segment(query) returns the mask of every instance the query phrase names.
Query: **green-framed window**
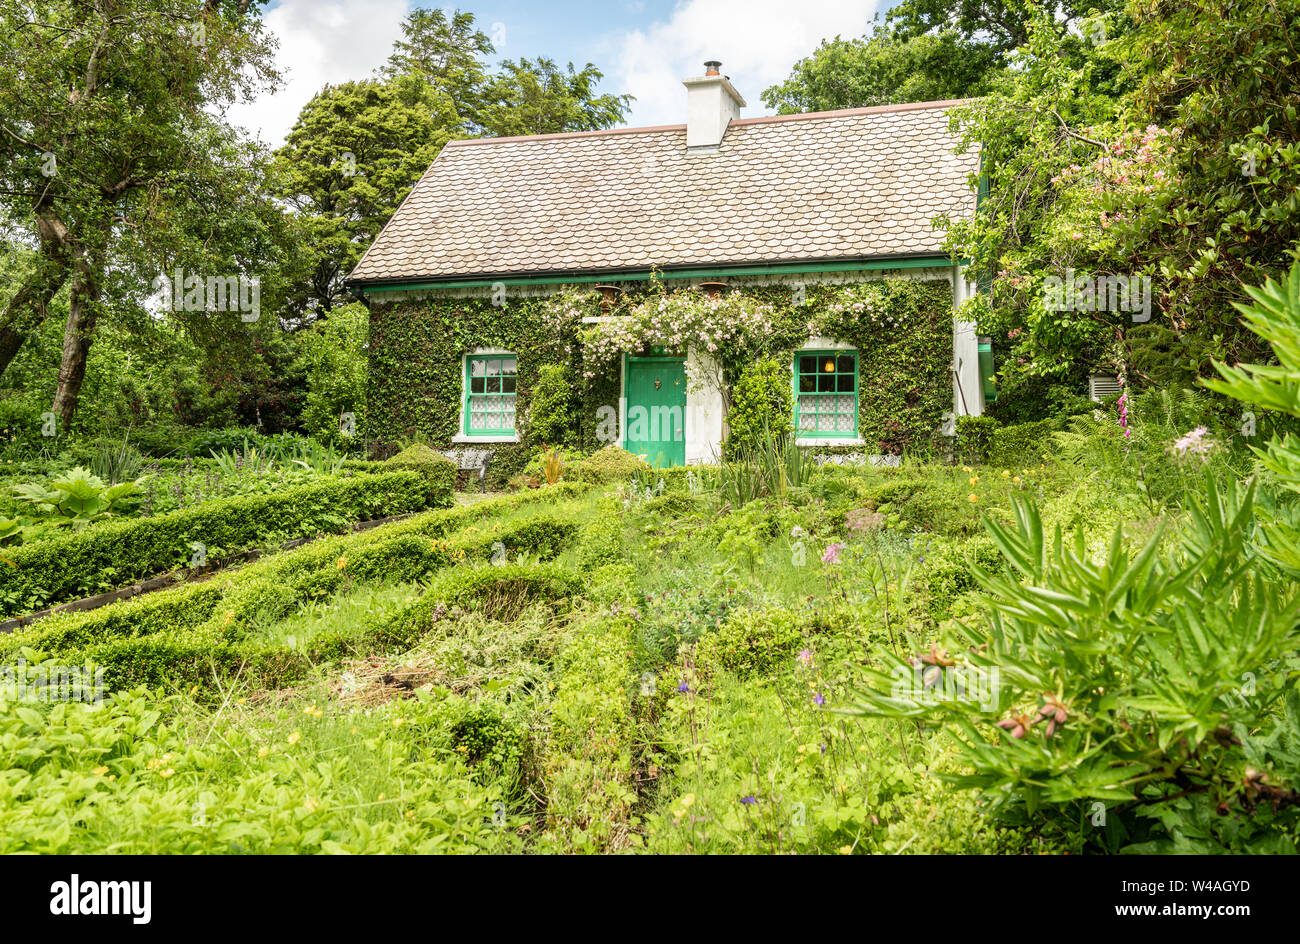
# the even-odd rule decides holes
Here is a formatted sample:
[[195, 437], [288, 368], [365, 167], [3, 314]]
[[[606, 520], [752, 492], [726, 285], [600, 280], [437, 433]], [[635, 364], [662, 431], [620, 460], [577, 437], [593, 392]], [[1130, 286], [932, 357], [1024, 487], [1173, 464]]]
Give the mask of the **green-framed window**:
[[856, 438], [858, 427], [858, 360], [856, 351], [800, 351], [795, 356], [794, 397], [795, 429], [799, 437], [833, 437]]
[[465, 360], [465, 399], [463, 409], [463, 432], [469, 436], [506, 436], [515, 434], [516, 420], [517, 359], [513, 353], [468, 355]]

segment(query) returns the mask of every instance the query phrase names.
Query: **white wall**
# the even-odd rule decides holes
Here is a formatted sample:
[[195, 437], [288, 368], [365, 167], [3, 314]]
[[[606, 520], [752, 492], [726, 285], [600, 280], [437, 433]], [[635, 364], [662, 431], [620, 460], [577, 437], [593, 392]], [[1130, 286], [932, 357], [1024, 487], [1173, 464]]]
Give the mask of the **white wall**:
[[[953, 391], [954, 415], [983, 415], [983, 396], [979, 370], [978, 341], [975, 323], [959, 321], [954, 316], [953, 343]], [[954, 311], [977, 290], [965, 277], [965, 266], [952, 266], [953, 299]]]
[[687, 403], [685, 421], [685, 461], [687, 465], [715, 462], [720, 458], [723, 429], [723, 396], [717, 381], [721, 371], [715, 359], [707, 353], [691, 348], [686, 359], [687, 387]]

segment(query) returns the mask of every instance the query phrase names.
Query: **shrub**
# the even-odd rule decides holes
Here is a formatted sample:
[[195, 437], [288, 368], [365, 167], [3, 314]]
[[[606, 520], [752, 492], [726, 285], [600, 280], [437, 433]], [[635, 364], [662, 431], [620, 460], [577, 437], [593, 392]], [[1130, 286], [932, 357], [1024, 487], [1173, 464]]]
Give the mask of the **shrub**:
[[551, 713], [552, 724], [546, 752], [548, 826], [563, 850], [596, 852], [617, 850], [633, 841], [628, 824], [636, 794], [631, 781], [633, 729], [629, 688], [632, 625], [628, 616], [610, 617], [600, 614], [581, 621], [560, 657], [560, 677]]
[[584, 570], [592, 570], [603, 565], [621, 560], [624, 555], [622, 519], [612, 502], [605, 502], [597, 514], [592, 517], [582, 526], [579, 544], [579, 565]]
[[385, 461], [384, 465], [392, 469], [410, 469], [418, 472], [426, 477], [431, 497], [444, 492], [448, 494], [455, 488], [457, 473], [456, 463], [422, 443], [413, 443], [397, 454]]
[[384, 630], [392, 639], [411, 643], [425, 634], [448, 611], [455, 608], [482, 614], [505, 623], [516, 618], [532, 603], [565, 604], [583, 590], [583, 580], [577, 575], [552, 564], [526, 565], [508, 564], [452, 568], [434, 581], [421, 599], [387, 622]]
[[625, 481], [635, 476], [649, 474], [651, 467], [647, 462], [616, 445], [610, 444], [572, 466], [572, 477], [582, 482], [592, 484], [606, 484], [613, 481]]
[[569, 446], [575, 444], [577, 429], [577, 415], [573, 401], [574, 386], [568, 366], [557, 364], [544, 364], [539, 367], [537, 378], [533, 385], [528, 410], [528, 419], [525, 431], [530, 443], [557, 446]]
[[770, 608], [754, 611], [741, 611], [727, 618], [716, 630], [701, 637], [696, 650], [696, 668], [705, 676], [721, 668], [743, 678], [758, 675], [768, 675], [791, 660], [799, 648], [802, 638], [794, 614], [785, 609]]
[[[1254, 545], [1253, 485], [1243, 491], [1208, 480], [1176, 545], [1162, 551], [1163, 533], [1156, 532], [1141, 548], [1129, 551], [1118, 527], [1107, 551], [1092, 555], [1081, 532], [1068, 542], [1059, 528], [1049, 537], [1034, 506], [1016, 502], [1013, 527], [987, 522], [988, 532], [1010, 566], [1000, 575], [972, 567], [993, 611], [984, 626], [956, 626], [950, 654], [939, 644], [908, 659], [882, 652], [887, 669], [868, 669], [869, 686], [858, 702], [859, 713], [878, 716], [947, 719], [958, 739], [960, 761], [974, 772], [955, 779], [959, 786], [982, 791], [997, 809], [1031, 819], [1039, 828], [1112, 850], [1139, 839], [1147, 851], [1216, 851], [1258, 838], [1256, 851], [1294, 849], [1299, 766], [1280, 746], [1300, 736], [1300, 700], [1284, 660], [1300, 646], [1300, 598], [1294, 584], [1279, 583]], [[1100, 808], [1108, 812], [1104, 831], [1079, 826]]]
[[404, 470], [380, 475], [332, 479], [285, 490], [279, 494], [246, 496], [226, 499], [152, 518], [106, 522], [73, 534], [20, 547], [8, 553], [15, 566], [0, 568], [0, 616], [10, 616], [113, 588], [170, 570], [190, 560], [193, 543], [228, 552], [284, 538], [339, 532], [352, 522], [417, 511], [427, 507], [451, 504], [450, 484], [432, 488], [426, 477]]
[[993, 433], [999, 425], [997, 420], [989, 416], [957, 416], [956, 421], [956, 452], [960, 461], [972, 464], [978, 464], [986, 461]]
[[986, 451], [980, 460], [996, 467], [1016, 468], [1037, 461], [1051, 443], [1053, 433], [1057, 428], [1056, 422], [1051, 419], [994, 428], [986, 440]]
[[[508, 542], [512, 549], [551, 557], [577, 529], [575, 524], [551, 517], [525, 519], [496, 533], [475, 530], [451, 540], [442, 539], [449, 529], [494, 512], [520, 507], [532, 495], [523, 493], [490, 500], [470, 507], [428, 513], [378, 529], [324, 539], [215, 576], [211, 581], [166, 589], [89, 611], [56, 614], [9, 636], [0, 636], [0, 652], [13, 659], [24, 648], [65, 653], [94, 643], [129, 637], [183, 633], [215, 620], [220, 635], [233, 638], [241, 634], [248, 624], [265, 620], [268, 614], [259, 610], [260, 603], [284, 606], [283, 595], [262, 589], [282, 585], [293, 589], [298, 603], [335, 592], [345, 579], [415, 581], [448, 564], [469, 558], [488, 559], [497, 541]], [[565, 494], [574, 486], [560, 485], [555, 492]], [[229, 625], [224, 614], [232, 614]]]
[[752, 362], [744, 368], [732, 390], [727, 418], [730, 432], [725, 445], [726, 458], [733, 458], [758, 449], [768, 442], [784, 444], [793, 431], [790, 368], [774, 358], [764, 358]]

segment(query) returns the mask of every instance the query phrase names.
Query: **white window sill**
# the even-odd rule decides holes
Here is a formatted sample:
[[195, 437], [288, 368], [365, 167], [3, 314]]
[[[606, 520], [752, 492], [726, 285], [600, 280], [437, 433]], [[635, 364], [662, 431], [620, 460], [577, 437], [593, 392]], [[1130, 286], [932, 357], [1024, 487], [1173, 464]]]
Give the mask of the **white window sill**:
[[841, 446], [858, 447], [866, 445], [862, 438], [843, 438], [829, 437], [823, 438], [799, 437], [796, 444], [801, 447], [824, 447]]
[[466, 445], [475, 444], [493, 444], [516, 443], [520, 441], [518, 434], [514, 434], [503, 436], [473, 436], [462, 434], [457, 434], [452, 437], [451, 443], [456, 444], [462, 444]]

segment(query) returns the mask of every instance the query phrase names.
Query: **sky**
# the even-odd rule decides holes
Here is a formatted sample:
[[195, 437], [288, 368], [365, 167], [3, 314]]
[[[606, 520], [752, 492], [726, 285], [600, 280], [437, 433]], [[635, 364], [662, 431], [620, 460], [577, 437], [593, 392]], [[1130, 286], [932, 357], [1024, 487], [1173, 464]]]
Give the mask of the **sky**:
[[[796, 61], [809, 55], [823, 38], [857, 37], [867, 32], [878, 6], [890, 6], [883, 0], [533, 0], [464, 0], [453, 7], [475, 14], [477, 27], [494, 38], [495, 60], [544, 56], [580, 67], [590, 61], [606, 74], [599, 91], [635, 95], [627, 126], [684, 123], [686, 98], [682, 78], [704, 74], [703, 61], [717, 58], [747, 103], [743, 118], [769, 114], [759, 96], [764, 89], [785, 79]], [[414, 6], [452, 8], [451, 4], [388, 0], [271, 0], [264, 21], [279, 40], [278, 63], [286, 78], [280, 91], [231, 108], [228, 116], [272, 147], [280, 145], [301, 109], [323, 85], [368, 77], [386, 61], [405, 14]]]

